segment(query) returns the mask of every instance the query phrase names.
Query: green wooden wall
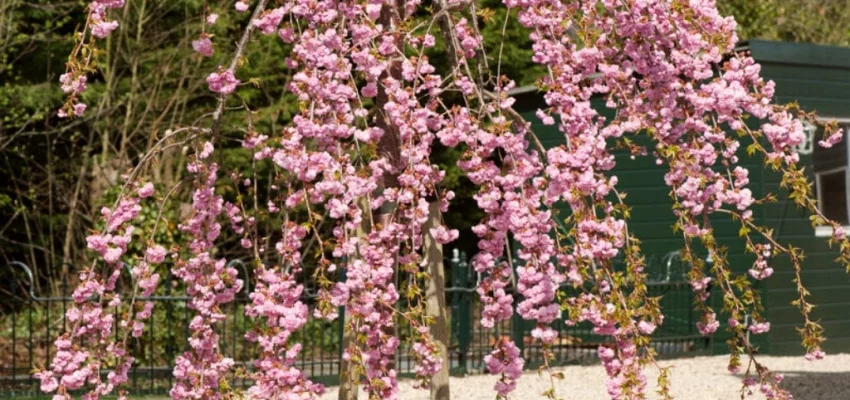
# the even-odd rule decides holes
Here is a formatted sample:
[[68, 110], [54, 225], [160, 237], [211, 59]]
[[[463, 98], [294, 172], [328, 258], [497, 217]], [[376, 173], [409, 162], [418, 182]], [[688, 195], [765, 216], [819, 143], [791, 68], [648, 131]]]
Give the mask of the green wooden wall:
[[[815, 111], [824, 116], [850, 118], [850, 49], [808, 45], [752, 41], [741, 45], [742, 49], [751, 51], [753, 56], [762, 66], [762, 76], [776, 81], [777, 102], [797, 101], [804, 109]], [[777, 203], [754, 209], [754, 217], [762, 223], [774, 228], [780, 241], [793, 243], [806, 251], [803, 280], [813, 293], [811, 299], [818, 306], [812, 315], [821, 319], [828, 338], [825, 348], [826, 352], [850, 351], [850, 277], [834, 260], [837, 254], [829, 249], [824, 238], [816, 238], [805, 214], [796, 210], [793, 203], [781, 201]], [[671, 227], [675, 220], [668, 195], [669, 189], [662, 180], [666, 168], [657, 166], [653, 157], [639, 157], [632, 161], [627, 154], [619, 153], [617, 157], [618, 188], [628, 194], [627, 203], [633, 207], [630, 229], [643, 241], [642, 248], [650, 262], [682, 247], [682, 236], [673, 234]], [[789, 304], [797, 294], [791, 280], [794, 272], [786, 261], [774, 262], [775, 275], [757, 285], [764, 297], [771, 328], [769, 334], [752, 337], [761, 351], [776, 354], [803, 354], [796, 328], [801, 325], [800, 313]], [[720, 245], [728, 246], [730, 262], [734, 270], [743, 273], [752, 265], [752, 257], [744, 254], [744, 243], [738, 236], [739, 225], [720, 215], [711, 221]], [[533, 89], [516, 94], [518, 107], [546, 148], [563, 144], [563, 137], [555, 127], [545, 126], [534, 115], [536, 108], [545, 106], [541, 95]], [[760, 160], [741, 156], [741, 163], [750, 169], [751, 189], [757, 198], [768, 192], [777, 193], [781, 199], [778, 175], [764, 169]], [[713, 348], [716, 353], [726, 352], [728, 335], [722, 329], [714, 337]], [[604, 115], [612, 115], [600, 100], [595, 106]], [[811, 156], [804, 156], [802, 161], [811, 166]], [[718, 320], [725, 321], [727, 317], [718, 315]], [[713, 295], [712, 300], [719, 300], [719, 296]]]
[[[850, 118], [850, 49], [821, 46], [753, 41], [748, 44], [753, 57], [762, 64], [763, 77], [776, 81], [777, 102], [798, 102], [804, 109], [817, 112], [821, 117]], [[761, 217], [764, 224], [775, 229], [779, 240], [793, 243], [805, 250], [808, 256], [804, 263], [803, 282], [812, 292], [811, 301], [819, 306], [813, 312], [814, 318], [819, 318], [826, 331], [825, 352], [850, 352], [850, 277], [842, 267], [834, 261], [838, 254], [829, 248], [824, 238], [816, 237], [806, 215], [787, 202], [781, 201], [765, 207]], [[798, 354], [803, 352], [800, 346], [800, 338], [795, 328], [801, 325], [799, 313], [790, 303], [796, 296], [796, 290], [792, 284], [793, 270], [787, 261], [781, 259], [774, 267], [777, 273], [766, 281], [771, 329], [769, 333], [770, 351], [777, 354]], [[762, 191], [779, 192], [779, 174], [764, 172], [762, 176]], [[802, 156], [802, 161], [812, 169], [812, 156]], [[837, 146], [848, 146], [845, 141]], [[808, 177], [814, 182], [811, 172]]]

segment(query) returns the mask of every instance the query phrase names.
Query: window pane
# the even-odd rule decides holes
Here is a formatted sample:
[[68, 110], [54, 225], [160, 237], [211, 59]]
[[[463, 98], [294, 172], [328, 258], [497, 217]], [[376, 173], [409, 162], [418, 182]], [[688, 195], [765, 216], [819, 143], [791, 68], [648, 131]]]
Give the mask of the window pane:
[[[812, 158], [813, 168], [813, 172], [818, 173], [826, 171], [834, 170], [848, 166], [848, 145], [843, 141], [829, 148], [822, 147], [816, 144], [823, 137], [824, 131], [821, 127], [815, 132], [812, 145], [813, 151]], [[842, 128], [847, 129], [843, 125]]]
[[830, 219], [836, 221], [844, 225], [848, 225], [847, 198], [845, 170], [835, 172], [819, 174], [820, 179], [821, 211]]

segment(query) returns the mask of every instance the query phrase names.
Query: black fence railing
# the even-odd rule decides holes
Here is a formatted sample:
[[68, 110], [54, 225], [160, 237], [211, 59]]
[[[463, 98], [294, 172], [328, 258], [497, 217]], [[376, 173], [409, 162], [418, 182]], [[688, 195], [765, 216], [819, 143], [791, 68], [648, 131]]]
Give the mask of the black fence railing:
[[[31, 270], [27, 265], [15, 262], [10, 265], [15, 278], [8, 281], [9, 289], [0, 302], [0, 398], [38, 395], [38, 381], [32, 377], [32, 371], [51, 365], [54, 340], [68, 328], [64, 313], [71, 305], [69, 282], [61, 282], [60, 296], [44, 297], [34, 292]], [[480, 309], [475, 289], [480, 279], [469, 266], [464, 254], [455, 251], [446, 262], [451, 285], [447, 289], [451, 342], [449, 346], [450, 369], [453, 374], [477, 373], [485, 370], [483, 359], [501, 337], [511, 337], [520, 347], [528, 369], [538, 367], [543, 361], [543, 347], [529, 335], [533, 324], [516, 316], [491, 328], [480, 326]], [[142, 337], [132, 341], [130, 350], [136, 361], [129, 375], [128, 391], [138, 394], [166, 393], [172, 384], [172, 368], [175, 357], [188, 349], [189, 327], [192, 313], [187, 306], [188, 300], [171, 274], [167, 273], [156, 294], [147, 299], [155, 303], [152, 316]], [[654, 270], [648, 288], [650, 296], [663, 296], [661, 303], [666, 321], [654, 334], [653, 346], [658, 354], [683, 354], [709, 351], [710, 339], [700, 335], [694, 327], [698, 317], [693, 311], [693, 293], [677, 269], [671, 273], [672, 260], [667, 257]], [[303, 344], [298, 367], [315, 381], [330, 384], [338, 383], [344, 310], [335, 321], [311, 320], [296, 336], [295, 340]], [[227, 319], [219, 326], [222, 353], [235, 360], [238, 366], [250, 370], [256, 355], [255, 345], [244, 338], [252, 323], [245, 315], [249, 285], [226, 308]], [[555, 365], [582, 363], [596, 359], [596, 348], [610, 339], [592, 334], [590, 326], [585, 324], [570, 326], [556, 322], [558, 337], [553, 348]], [[400, 375], [413, 374], [414, 362], [406, 345], [402, 345], [397, 354], [396, 367]], [[240, 261], [232, 261], [244, 281], [251, 282], [250, 271]], [[250, 385], [244, 374], [233, 373], [232, 382], [240, 387]], [[308, 289], [305, 296], [310, 304], [313, 297]], [[405, 336], [404, 326], [399, 326], [401, 336]]]

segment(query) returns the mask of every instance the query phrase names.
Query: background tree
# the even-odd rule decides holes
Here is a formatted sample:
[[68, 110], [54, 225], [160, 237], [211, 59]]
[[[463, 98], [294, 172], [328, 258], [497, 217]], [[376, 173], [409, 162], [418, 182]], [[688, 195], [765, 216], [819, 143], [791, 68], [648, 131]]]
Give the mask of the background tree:
[[850, 29], [845, 21], [850, 17], [850, 3], [846, 0], [770, 0], [760, 1], [718, 0], [718, 8], [724, 15], [734, 15], [738, 24], [737, 30], [740, 39], [760, 39], [791, 42], [799, 42], [843, 46], [850, 45]]
[[[56, 85], [74, 43], [71, 34], [79, 26], [84, 9], [78, 1], [4, 0], [0, 4], [0, 103], [5, 111], [0, 125], [0, 172], [9, 182], [0, 189], [0, 256], [7, 262], [18, 259], [34, 267], [38, 289], [58, 290], [58, 282], [67, 277], [63, 263], [79, 265], [84, 258], [81, 245], [107, 195], [120, 180], [120, 173], [149, 149], [151, 139], [163, 135], [166, 125], [191, 121], [206, 112], [212, 100], [199, 80], [197, 67], [203, 60], [195, 55], [190, 44], [204, 28], [200, 16], [206, 3], [196, 0], [130, 2], [117, 18], [125, 28], [103, 45], [103, 55], [99, 65], [104, 74], [92, 78], [88, 115], [69, 124], [61, 124], [54, 112], [63, 101]], [[722, 13], [736, 17], [738, 37], [840, 45], [848, 45], [850, 34], [846, 25], [850, 8], [846, 1], [818, 0], [775, 0], [759, 1], [719, 0], [718, 6]], [[501, 72], [514, 78], [519, 86], [535, 83], [544, 70], [532, 61], [528, 32], [495, 1], [478, 2], [478, 15], [486, 53], [493, 63], [500, 57]], [[270, 57], [267, 48], [248, 49], [252, 62], [246, 66], [267, 84], [240, 94], [246, 108], [254, 110], [258, 124], [283, 124], [292, 117], [296, 105], [290, 95], [272, 90], [288, 78], [280, 72], [281, 61]], [[432, 158], [447, 171], [442, 185], [458, 196], [444, 219], [463, 233], [457, 246], [472, 254], [476, 248], [471, 222], [482, 217], [472, 198], [475, 189], [454, 164], [461, 154], [457, 149], [437, 149]], [[183, 149], [172, 149], [153, 172], [166, 185], [182, 179]], [[222, 14], [216, 25], [207, 28], [212, 35], [233, 35], [238, 29], [239, 15]], [[438, 69], [446, 64], [441, 39], [429, 53]], [[217, 57], [227, 50], [232, 42], [216, 42]], [[175, 230], [163, 227], [162, 235], [180, 235]], [[115, 98], [116, 89], [130, 89]], [[180, 43], [176, 46], [161, 46], [165, 43]]]

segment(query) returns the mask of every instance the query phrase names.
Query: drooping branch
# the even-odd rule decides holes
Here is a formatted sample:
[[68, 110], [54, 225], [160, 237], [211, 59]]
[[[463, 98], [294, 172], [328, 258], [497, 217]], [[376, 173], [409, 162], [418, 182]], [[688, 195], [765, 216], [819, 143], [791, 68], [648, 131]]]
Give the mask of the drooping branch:
[[[256, 27], [254, 21], [258, 20], [264, 11], [268, 0], [258, 0], [251, 17], [242, 34], [238, 42], [232, 58], [227, 70], [232, 72], [235, 71], [241, 60], [246, 47], [250, 39], [252, 33]], [[220, 128], [221, 119], [229, 92], [220, 94], [217, 105], [212, 117], [213, 121], [211, 128], [213, 138], [217, 135]]]
[[[246, 314], [256, 323], [248, 336], [260, 349], [249, 394], [265, 398], [282, 394], [313, 398], [323, 390], [294, 366], [302, 347], [290, 340], [310, 316], [302, 296], [308, 264], [319, 289], [315, 317], [332, 319], [342, 306], [352, 340], [343, 353], [346, 363], [369, 397], [397, 398], [395, 354], [402, 346], [396, 327], [409, 324], [416, 374], [425, 382], [447, 364], [439, 344], [440, 326], [428, 326], [440, 284], [434, 249], [457, 238], [458, 232], [443, 225], [437, 214], [446, 211], [454, 194], [439, 187], [446, 172], [430, 161], [435, 142], [465, 150], [457, 165], [479, 189], [474, 198], [486, 217], [472, 230], [480, 239], [472, 265], [484, 277], [479, 288], [484, 327], [509, 319], [515, 312], [536, 325], [530, 334], [546, 346], [555, 342], [562, 306], [570, 314], [565, 323], [591, 322], [594, 333], [612, 339], [596, 350], [609, 376], [608, 391], [611, 398], [642, 398], [647, 390], [642, 365], [655, 364], [648, 339], [662, 321], [657, 299], [647, 297], [645, 262], [628, 226], [629, 209], [618, 189], [612, 142], [643, 133], [655, 147], [655, 158], [670, 169], [665, 177], [685, 247], [684, 258], [694, 266], [688, 278], [699, 301], [699, 331], [709, 335], [718, 329], [717, 311], [730, 313], [729, 328], [736, 340], [770, 329], [749, 279], [732, 274], [725, 250], [716, 243], [709, 217], [724, 213], [765, 237], [771, 248], [743, 235], [756, 260], [749, 277], [762, 280], [772, 274], [765, 251], [785, 252], [793, 262], [804, 319], [803, 341], [811, 358], [821, 357], [821, 327], [811, 319], [801, 272], [801, 253], [776, 241], [753, 221], [747, 171], [737, 164], [739, 143], [726, 129], [747, 131], [768, 165], [782, 172], [795, 197], [822, 221], [798, 165], [799, 126], [789, 108], [770, 105], [774, 88], [759, 77], [757, 65], [749, 57], [722, 58], [734, 48], [733, 23], [717, 14], [713, 2], [646, 1], [532, 2], [504, 1], [531, 34], [534, 60], [549, 72], [540, 82], [546, 106], [536, 116], [563, 134], [563, 144], [547, 150], [513, 106], [510, 78], [492, 75], [477, 20], [475, 4], [440, 0], [429, 24], [414, 24], [419, 5], [416, 1], [285, 1], [266, 11], [267, 0], [258, 1], [228, 67], [213, 72], [207, 79], [210, 90], [219, 94], [210, 129], [186, 128], [189, 141], [207, 135], [188, 165], [196, 184], [191, 218], [181, 227], [191, 241], [177, 258], [176, 274], [186, 282], [196, 316], [192, 323], [191, 350], [177, 359], [175, 398], [222, 398], [230, 394], [220, 387], [233, 362], [219, 353], [215, 325], [225, 317], [218, 306], [232, 299], [243, 283], [213, 252], [222, 231], [231, 230], [245, 249], [253, 247], [257, 279]], [[38, 374], [44, 388], [64, 396], [91, 383], [91, 398], [106, 394], [122, 383], [131, 364], [125, 340], [113, 344], [111, 312], [130, 309], [118, 326], [140, 335], [151, 308], [134, 300], [155, 289], [158, 279], [151, 266], [164, 260], [166, 249], [151, 242], [143, 255], [127, 253], [141, 204], [155, 192], [135, 168], [113, 207], [104, 211], [105, 231], [89, 237], [89, 246], [107, 266], [102, 277], [94, 263], [83, 275], [69, 319], [74, 327], [57, 343], [62, 361]], [[276, 35], [293, 49], [284, 63], [294, 73], [286, 90], [297, 98], [297, 111], [281, 132], [258, 132], [250, 119], [242, 145], [253, 155], [252, 168], [270, 167], [270, 203], [226, 202], [216, 191], [219, 166], [210, 160], [228, 97], [241, 83], [235, 76], [254, 30]], [[525, 364], [517, 345], [501, 340], [486, 358], [489, 371], [499, 375], [495, 390], [504, 397], [513, 390]], [[77, 99], [94, 56], [86, 46], [78, 46], [62, 83], [70, 98], [65, 114], [83, 113]], [[128, 304], [114, 290], [122, 256], [140, 259], [132, 274], [139, 284]], [[103, 14], [122, 0], [94, 0], [85, 32], [98, 36], [116, 28]], [[422, 51], [436, 44], [429, 27], [436, 22], [448, 52], [449, 74], [441, 77]], [[761, 381], [776, 396], [784, 395], [767, 369], [753, 359], [752, 346], [745, 347]], [[261, 248], [256, 217], [280, 222], [267, 236], [281, 239]], [[705, 304], [712, 281], [727, 300], [719, 311]], [[212, 40], [205, 34], [192, 45], [201, 56], [213, 55]], [[618, 113], [605, 119], [590, 101], [600, 96]], [[693, 247], [698, 239], [715, 261], [709, 266], [695, 256]], [[745, 130], [742, 119], [749, 114], [767, 120], [758, 130]], [[111, 361], [118, 365], [115, 376], [101, 380], [101, 368]], [[571, 212], [560, 225], [552, 209], [565, 203]], [[145, 166], [157, 151], [174, 146], [162, 140], [139, 163]], [[280, 265], [265, 265], [260, 257], [275, 250]], [[462, 104], [446, 107], [449, 92], [462, 94]], [[733, 349], [730, 370], [740, 368], [740, 350]], [[546, 396], [555, 397], [555, 376], [552, 372]], [[754, 315], [757, 323], [743, 327], [743, 314]], [[560, 291], [569, 284], [579, 291], [573, 296]], [[850, 253], [850, 244], [841, 236], [841, 251]], [[238, 0], [236, 11], [247, 11], [247, 1]], [[614, 264], [620, 255], [627, 261], [623, 269]], [[431, 281], [423, 295], [420, 280]]]

